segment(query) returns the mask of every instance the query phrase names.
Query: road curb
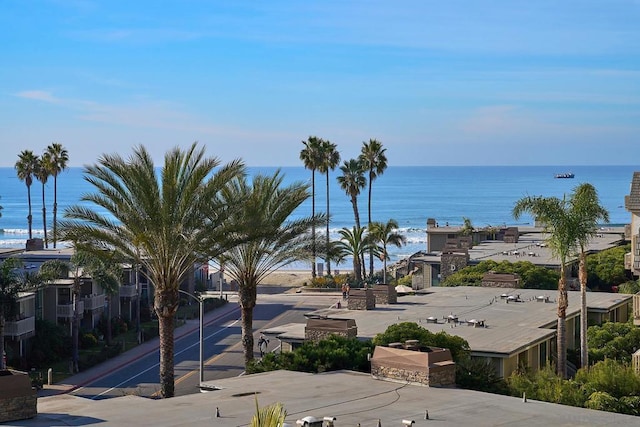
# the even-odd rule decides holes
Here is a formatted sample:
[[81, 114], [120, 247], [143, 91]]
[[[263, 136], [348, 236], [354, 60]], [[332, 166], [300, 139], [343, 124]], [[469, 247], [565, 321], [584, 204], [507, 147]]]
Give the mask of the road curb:
[[[126, 365], [134, 358], [130, 357], [118, 364], [77, 384], [67, 386], [70, 388], [64, 388], [66, 384], [55, 384], [51, 386], [45, 386], [43, 390], [55, 390], [55, 393], [45, 393], [42, 397], [61, 394], [68, 394], [120, 369]], [[205, 326], [239, 309], [239, 305], [235, 303], [228, 303], [222, 309], [226, 311], [220, 313], [209, 319], [205, 319], [204, 324]], [[127, 352], [120, 354], [127, 355], [135, 353], [135, 358], [136, 357], [143, 357], [159, 349], [159, 341], [158, 344], [146, 350], [136, 353], [136, 351], [139, 347], [132, 349]], [[193, 327], [187, 329], [183, 328], [179, 329], [180, 333], [174, 335], [174, 341], [182, 339], [185, 336], [199, 329], [199, 324]], [[157, 337], [153, 339], [160, 341]], [[53, 387], [48, 389], [47, 387]]]

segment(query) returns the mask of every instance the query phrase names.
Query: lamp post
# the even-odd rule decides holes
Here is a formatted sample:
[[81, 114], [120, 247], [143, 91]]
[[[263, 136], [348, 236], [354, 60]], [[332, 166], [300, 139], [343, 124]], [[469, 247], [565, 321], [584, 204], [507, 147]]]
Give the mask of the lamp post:
[[216, 298], [216, 296], [205, 293], [199, 293], [197, 296], [186, 291], [179, 289], [178, 288], [178, 292], [182, 293], [190, 297], [195, 299], [199, 304], [199, 386], [204, 382], [204, 370], [203, 347], [203, 336], [204, 324], [203, 320], [204, 310], [204, 300], [207, 299]]

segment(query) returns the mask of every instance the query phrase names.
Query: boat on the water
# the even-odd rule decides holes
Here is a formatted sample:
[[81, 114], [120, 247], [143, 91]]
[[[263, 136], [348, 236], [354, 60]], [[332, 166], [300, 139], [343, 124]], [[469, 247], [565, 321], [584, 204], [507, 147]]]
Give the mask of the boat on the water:
[[555, 174], [555, 178], [563, 179], [569, 178], [573, 178], [575, 177], [574, 173], [570, 172], [565, 172], [567, 173], [561, 173]]

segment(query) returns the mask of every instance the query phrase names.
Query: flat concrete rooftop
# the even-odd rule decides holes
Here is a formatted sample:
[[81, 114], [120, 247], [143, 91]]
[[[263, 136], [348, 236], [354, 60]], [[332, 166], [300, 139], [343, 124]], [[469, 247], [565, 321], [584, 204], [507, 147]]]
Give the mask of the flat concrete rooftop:
[[[376, 426], [379, 420], [381, 426], [402, 426], [402, 420], [416, 421], [414, 426], [494, 426], [498, 425], [519, 426], [623, 426], [640, 425], [640, 420], [636, 417], [535, 401], [453, 388], [430, 388], [377, 380], [367, 374], [343, 371], [314, 374], [284, 371], [277, 371], [222, 380], [206, 385], [219, 388], [213, 391], [161, 400], [152, 400], [135, 396], [126, 396], [96, 401], [69, 395], [45, 397], [38, 400], [38, 415], [35, 419], [16, 422], [10, 425], [23, 426], [98, 425], [105, 426], [247, 426], [255, 410], [256, 400], [262, 406], [281, 401], [288, 413], [285, 423], [296, 427], [296, 421], [310, 415], [321, 420], [325, 417], [336, 417], [335, 426]], [[221, 417], [216, 417], [216, 407]], [[424, 419], [427, 411], [430, 419]]]
[[[520, 235], [518, 243], [506, 243], [502, 241], [492, 240], [483, 241], [474, 245], [469, 251], [469, 263], [474, 264], [486, 260], [492, 260], [497, 262], [506, 261], [514, 262], [521, 261], [528, 261], [536, 265], [551, 267], [556, 267], [560, 265], [559, 261], [553, 254], [550, 248], [546, 246], [545, 241], [547, 237], [540, 228], [528, 227], [520, 230]], [[624, 227], [602, 229], [588, 242], [587, 253], [594, 253], [618, 246], [624, 241]], [[439, 263], [441, 251], [415, 257], [414, 261], [423, 261], [429, 263]]]
[[[498, 353], [508, 355], [515, 354], [535, 342], [554, 336], [557, 319], [556, 291], [473, 287], [433, 287], [420, 294], [398, 296], [398, 304], [378, 305], [372, 310], [349, 310], [345, 308], [328, 308], [309, 312], [308, 316], [355, 319], [359, 338], [372, 338], [377, 334], [385, 331], [390, 325], [402, 322], [414, 322], [433, 332], [445, 331], [450, 334], [459, 336], [467, 340], [473, 352]], [[632, 302], [632, 295], [614, 293], [590, 292], [586, 296], [589, 310], [607, 310]], [[304, 324], [289, 324], [264, 331], [287, 340], [304, 340]], [[580, 292], [570, 290], [567, 318], [578, 316], [580, 311]], [[472, 320], [484, 321], [484, 327], [473, 327]], [[460, 323], [446, 323], [449, 315], [456, 317]]]

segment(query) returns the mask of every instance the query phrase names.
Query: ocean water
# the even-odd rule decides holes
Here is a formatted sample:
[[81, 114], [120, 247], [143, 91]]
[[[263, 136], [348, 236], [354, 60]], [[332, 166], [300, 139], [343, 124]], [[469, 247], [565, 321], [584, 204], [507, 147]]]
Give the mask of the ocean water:
[[[440, 224], [460, 225], [465, 217], [470, 218], [474, 227], [527, 224], [531, 225], [534, 221], [528, 216], [515, 221], [511, 214], [514, 203], [524, 196], [551, 196], [562, 197], [580, 183], [590, 183], [597, 189], [601, 203], [610, 212], [610, 223], [617, 225], [630, 223], [630, 213], [624, 209], [624, 197], [629, 194], [633, 172], [640, 170], [640, 166], [507, 166], [439, 167], [429, 166], [411, 167], [391, 166], [374, 181], [372, 197], [372, 220], [385, 222], [392, 218], [398, 222], [401, 233], [407, 237], [408, 244], [401, 248], [390, 247], [391, 263], [426, 248], [426, 218], [434, 218]], [[0, 221], [0, 247], [24, 247], [27, 237], [27, 190], [25, 184], [17, 179], [14, 168], [0, 168], [0, 205], [4, 207]], [[337, 238], [337, 230], [355, 225], [354, 216], [350, 200], [337, 182], [338, 170], [330, 172], [330, 227], [332, 238]], [[83, 180], [82, 168], [69, 168], [58, 177], [58, 202], [59, 216], [67, 206], [78, 203], [82, 194], [93, 191], [92, 187]], [[42, 237], [42, 205], [41, 184], [36, 181], [32, 187], [33, 223], [35, 237]], [[311, 172], [301, 167], [284, 167], [285, 182], [301, 181], [311, 183]], [[316, 210], [326, 212], [326, 176], [316, 174]], [[367, 188], [364, 188], [358, 200], [361, 223], [365, 226], [368, 220], [367, 207]], [[53, 182], [51, 178], [46, 185], [47, 220], [52, 221], [53, 201]], [[273, 174], [277, 167], [249, 168], [250, 174]], [[295, 216], [311, 214], [311, 198], [295, 212]], [[555, 179], [554, 174], [573, 171], [575, 179]], [[347, 261], [342, 268], [351, 268]]]

